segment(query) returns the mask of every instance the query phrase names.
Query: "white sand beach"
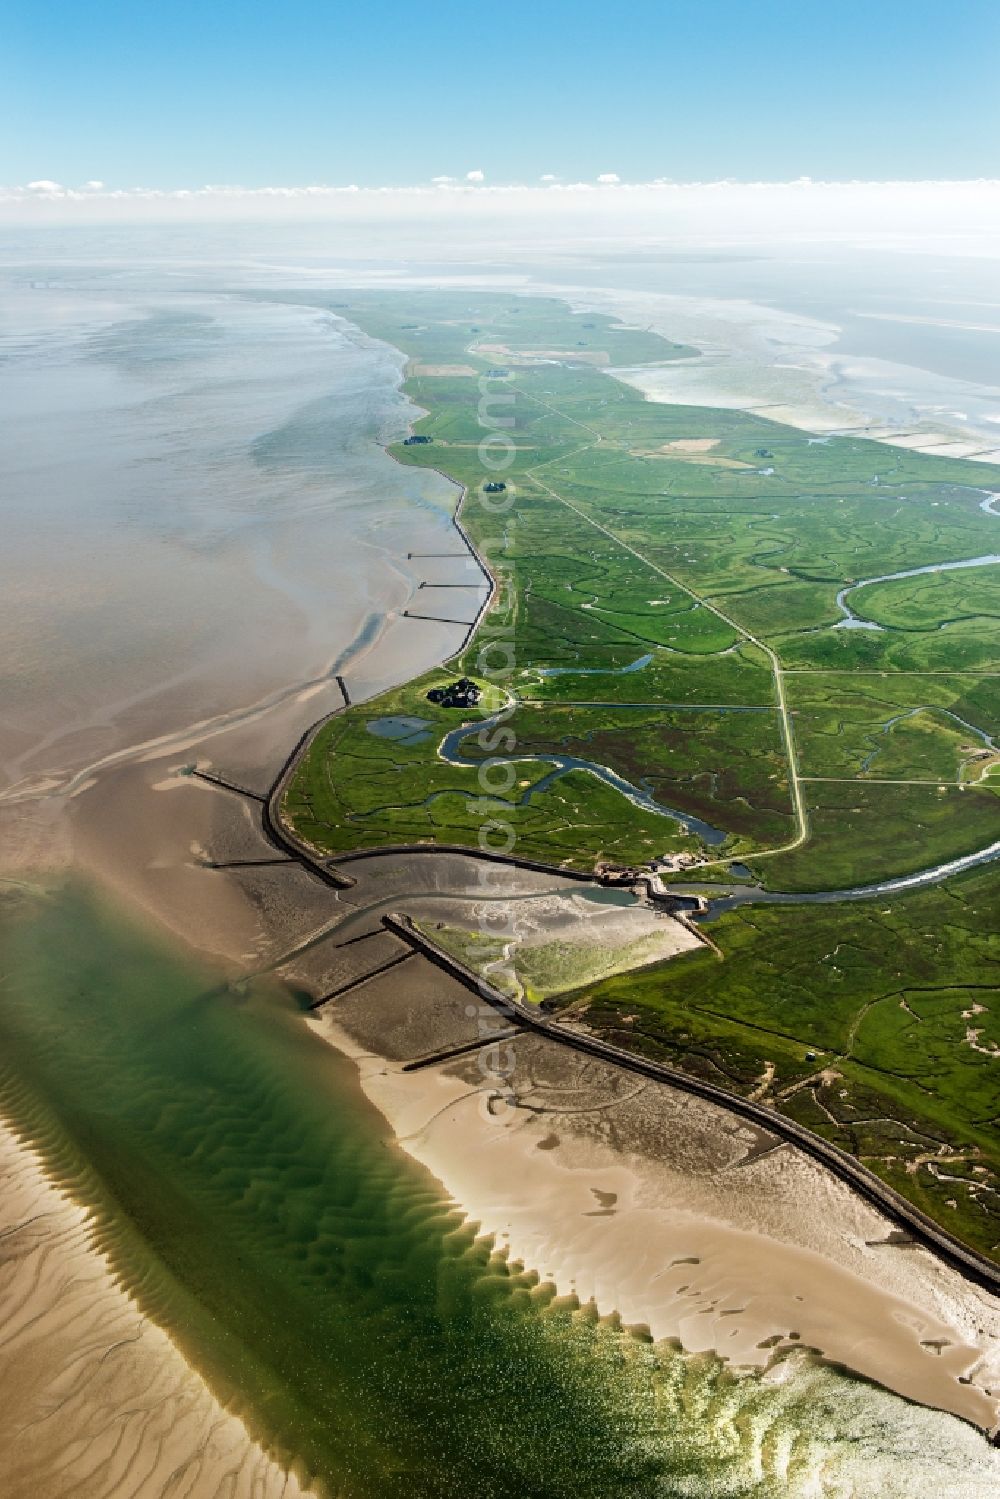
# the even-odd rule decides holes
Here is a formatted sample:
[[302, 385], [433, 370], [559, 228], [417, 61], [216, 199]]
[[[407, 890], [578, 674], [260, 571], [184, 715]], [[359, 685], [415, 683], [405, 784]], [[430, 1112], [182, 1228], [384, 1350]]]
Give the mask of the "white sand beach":
[[777, 1353], [807, 1347], [897, 1392], [993, 1431], [1000, 1422], [1000, 1303], [912, 1244], [897, 1243], [892, 1224], [792, 1147], [778, 1147], [714, 1106], [592, 1062], [565, 1062], [566, 1053], [546, 1042], [518, 1040], [515, 1084], [522, 1106], [488, 1114], [483, 1081], [472, 1058], [408, 1074], [362, 1047], [329, 1014], [311, 1023], [329, 1042], [355, 1056], [366, 1094], [389, 1119], [403, 1147], [432, 1171], [467, 1216], [516, 1260], [566, 1293], [694, 1352], [714, 1350], [737, 1366], [767, 1369]]

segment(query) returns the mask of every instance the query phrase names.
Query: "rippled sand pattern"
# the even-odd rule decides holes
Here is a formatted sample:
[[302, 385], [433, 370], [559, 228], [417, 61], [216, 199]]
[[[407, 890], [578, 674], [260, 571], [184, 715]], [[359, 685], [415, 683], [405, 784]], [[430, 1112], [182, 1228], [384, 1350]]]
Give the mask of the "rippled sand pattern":
[[[28, 1124], [49, 1169], [94, 1209], [94, 1233], [131, 1291], [242, 1412], [276, 1453], [296, 1455], [315, 1493], [354, 1499], [651, 1499], [749, 1496], [988, 1499], [1000, 1479], [1000, 1458], [976, 1431], [825, 1367], [807, 1350], [778, 1350], [764, 1375], [733, 1372], [723, 1360], [620, 1329], [611, 1307], [582, 1306], [484, 1239], [429, 1174], [395, 1147], [389, 1129], [361, 1095], [351, 1063], [313, 1036], [278, 990], [230, 989], [173, 956], [78, 890], [49, 891], [1, 910], [8, 967], [3, 1022], [4, 1055], [15, 1038], [20, 1073], [3, 1077], [5, 1104]], [[36, 1176], [3, 1244], [9, 1392], [2, 1417], [17, 1496], [183, 1495], [188, 1499], [270, 1494], [275, 1472], [186, 1370], [180, 1356], [121, 1293], [102, 1290], [103, 1258], [87, 1248], [84, 1215], [62, 1204], [56, 1234], [46, 1234]]]
[[46, 1180], [39, 1160], [0, 1125], [0, 1182], [6, 1214], [0, 1236], [0, 1441], [5, 1499], [60, 1499], [83, 1495], [90, 1499], [196, 1499], [209, 1495], [235, 1499], [299, 1499], [305, 1491], [252, 1441], [239, 1418], [227, 1413], [161, 1330], [109, 1276], [106, 1258], [92, 1246], [87, 1213]]
[[[0, 1131], [0, 1493], [4, 1499], [484, 1499], [987, 1499], [1000, 1490], [1000, 1458], [975, 1430], [826, 1367], [807, 1349], [775, 1351], [762, 1375], [620, 1328], [612, 1305], [582, 1305], [497, 1249], [430, 1173], [400, 1151], [385, 1120], [364, 1104], [352, 1065], [311, 1035], [286, 991], [225, 982], [76, 888], [51, 881], [0, 899], [0, 1090], [4, 1107], [38, 1148], [33, 1156]], [[210, 733], [208, 755], [233, 759], [233, 733], [258, 727], [280, 761], [300, 730], [267, 715], [295, 699], [310, 713], [353, 638], [352, 689], [359, 698], [446, 652], [447, 626], [386, 624], [428, 574], [405, 554], [451, 548], [448, 485], [389, 463], [376, 441], [406, 426], [395, 354], [352, 341], [317, 312], [206, 298], [202, 267], [180, 322], [171, 280], [153, 316], [119, 284], [110, 308], [34, 288], [22, 311], [33, 329], [47, 306], [54, 323], [8, 372], [4, 471], [25, 480], [5, 509], [5, 724], [0, 753], [12, 803], [86, 782], [90, 827], [72, 853], [185, 937], [217, 952], [255, 952], [257, 924], [212, 886], [195, 848], [218, 831], [209, 790], [150, 795], [129, 771], [107, 778], [109, 766], [170, 749], [162, 777]], [[21, 867], [70, 861], [65, 818], [17, 825]], [[270, 912], [298, 934], [312, 906], [268, 870]], [[85, 539], [72, 555], [36, 545], [50, 523]], [[55, 397], [66, 407], [51, 442]]]

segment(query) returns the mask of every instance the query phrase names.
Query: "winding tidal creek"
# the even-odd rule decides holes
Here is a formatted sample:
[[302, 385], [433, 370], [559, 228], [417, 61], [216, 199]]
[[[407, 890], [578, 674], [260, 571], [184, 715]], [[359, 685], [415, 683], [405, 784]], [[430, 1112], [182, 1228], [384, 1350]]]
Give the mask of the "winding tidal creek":
[[[306, 1026], [308, 995], [261, 974], [292, 939], [333, 918], [311, 887], [255, 842], [242, 802], [176, 773], [192, 754], [212, 755], [261, 788], [304, 726], [330, 705], [331, 641], [357, 639], [351, 679], [362, 697], [399, 675], [444, 655], [441, 631], [379, 656], [380, 629], [417, 588], [404, 563], [416, 530], [430, 550], [448, 529], [451, 491], [428, 476], [388, 477], [377, 435], [404, 426], [398, 360], [336, 335], [312, 313], [202, 297], [189, 307], [168, 276], [157, 316], [119, 290], [108, 308], [89, 292], [32, 355], [32, 415], [10, 439], [25, 473], [45, 459], [46, 393], [57, 384], [80, 425], [74, 453], [51, 454], [38, 490], [54, 523], [65, 491], [92, 505], [72, 520], [89, 541], [72, 560], [76, 589], [61, 591], [29, 540], [38, 512], [15, 504], [5, 564], [31, 605], [5, 625], [11, 713], [4, 733], [6, 871], [0, 891], [0, 1104], [61, 1186], [89, 1211], [92, 1236], [123, 1285], [268, 1450], [328, 1499], [834, 1499], [983, 1499], [999, 1477], [998, 1459], [975, 1428], [829, 1366], [811, 1349], [784, 1350], [763, 1374], [620, 1325], [613, 1306], [557, 1295], [542, 1266], [518, 1264], [411, 1155], [359, 1086], [357, 1068]], [[723, 834], [664, 806], [605, 767], [557, 756], [549, 780], [580, 768], [716, 844]], [[96, 650], [76, 621], [93, 595], [106, 598], [100, 627], [129, 650]], [[41, 652], [35, 622], [46, 601], [58, 600], [58, 641]], [[295, 701], [276, 700], [294, 659], [303, 677]], [[918, 883], [920, 875], [845, 897], [850, 899]], [[182, 481], [211, 473], [195, 502]], [[441, 747], [461, 765], [461, 730]], [[198, 715], [233, 711], [208, 732]], [[59, 1385], [44, 1416], [59, 1421]], [[51, 705], [76, 704], [72, 723]], [[188, 512], [170, 487], [178, 473]]]

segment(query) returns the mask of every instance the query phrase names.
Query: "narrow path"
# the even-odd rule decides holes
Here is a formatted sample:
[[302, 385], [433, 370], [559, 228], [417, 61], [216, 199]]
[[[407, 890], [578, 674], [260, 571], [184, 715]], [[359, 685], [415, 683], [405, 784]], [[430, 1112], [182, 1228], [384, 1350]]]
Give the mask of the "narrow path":
[[[955, 783], [931, 779], [909, 778], [878, 778], [866, 775], [860, 775], [852, 777], [817, 776], [801, 776], [801, 780], [806, 783], [819, 783], [865, 785], [871, 784], [888, 785], [898, 785], [939, 786]], [[757, 855], [747, 856], [756, 859]]]
[[953, 670], [929, 669], [866, 668], [860, 667], [841, 668], [829, 667], [793, 667], [784, 669], [786, 675], [813, 675], [830, 676], [834, 675], [863, 676], [874, 676], [884, 678], [891, 678], [911, 676], [924, 677], [942, 676], [951, 679], [957, 677], [968, 678], [976, 680], [1000, 677], [1000, 672], [985, 671], [978, 668], [957, 668]]
[[[754, 853], [754, 859], [790, 852], [802, 845], [809, 838], [809, 823], [802, 790], [790, 714], [787, 703], [781, 664], [774, 650], [703, 595], [645, 556], [633, 546], [541, 479], [536, 468], [528, 468], [524, 474], [554, 499], [629, 554], [644, 566], [687, 595], [712, 613], [750, 644], [761, 650], [769, 661], [773, 675], [783, 743], [789, 772], [789, 783], [797, 829], [796, 836], [789, 842], [776, 848]], [[575, 421], [548, 403], [528, 397], [568, 420]], [[603, 440], [601, 434], [595, 433], [596, 440], [592, 447]]]

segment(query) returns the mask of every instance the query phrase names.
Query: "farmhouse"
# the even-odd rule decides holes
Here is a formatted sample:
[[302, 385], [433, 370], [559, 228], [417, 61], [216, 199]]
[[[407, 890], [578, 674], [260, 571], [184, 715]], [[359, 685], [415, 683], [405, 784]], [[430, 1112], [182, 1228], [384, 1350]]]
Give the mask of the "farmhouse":
[[426, 694], [427, 700], [446, 708], [465, 708], [475, 706], [480, 702], [481, 691], [478, 685], [466, 676], [443, 688], [432, 688]]

